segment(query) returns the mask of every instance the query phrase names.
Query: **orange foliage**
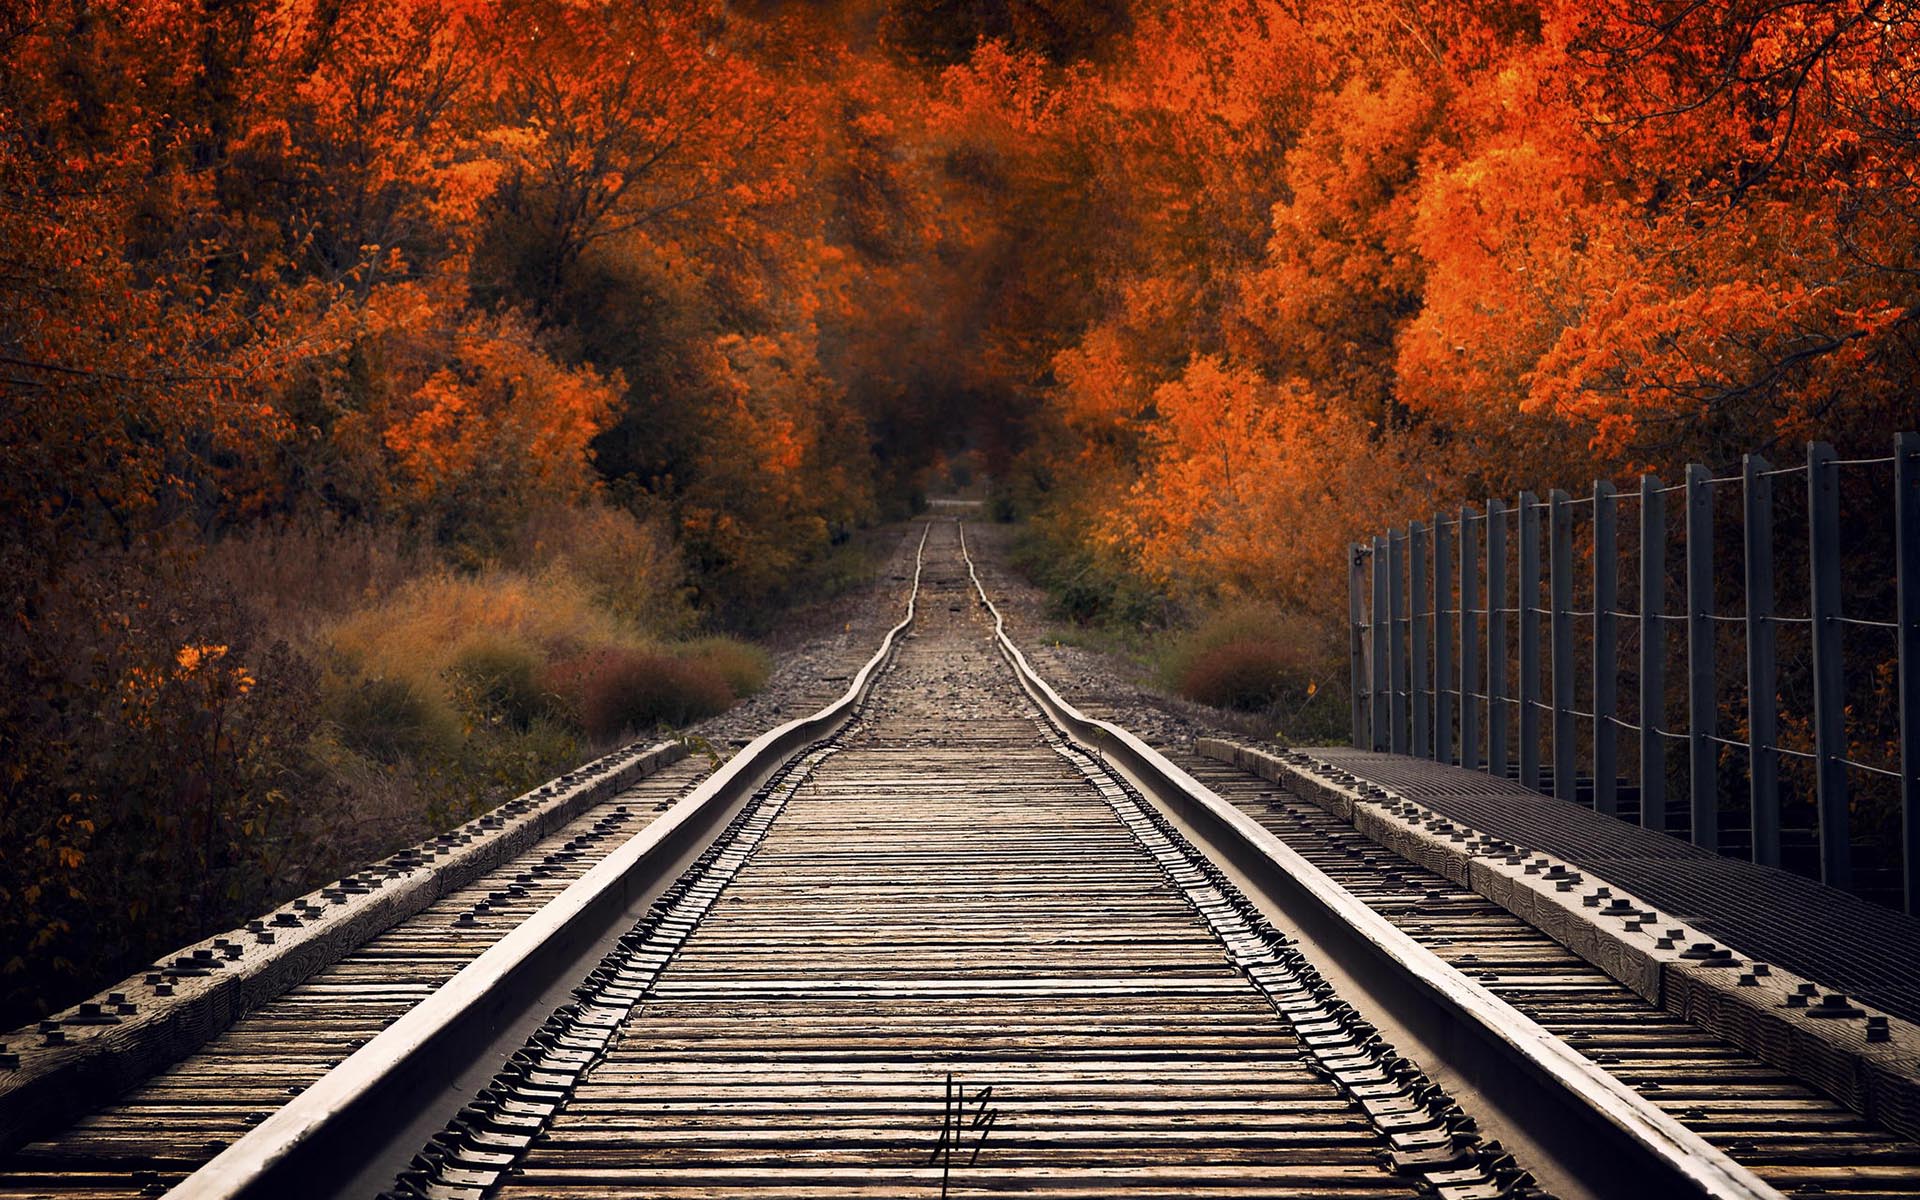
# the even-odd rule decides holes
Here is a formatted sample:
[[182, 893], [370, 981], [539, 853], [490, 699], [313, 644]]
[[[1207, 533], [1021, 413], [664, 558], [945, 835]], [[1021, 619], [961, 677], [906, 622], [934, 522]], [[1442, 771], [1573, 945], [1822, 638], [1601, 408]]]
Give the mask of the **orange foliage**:
[[1920, 147], [1909, 104], [1920, 15], [1914, 4], [1789, 8], [1732, 0], [1703, 5], [1370, 3], [1326, 9], [1175, 1], [1139, 21], [1121, 52], [1092, 72], [1044, 75], [1020, 91], [1025, 112], [1074, 111], [1078, 128], [1032, 125], [1015, 157], [1048, 202], [1075, 203], [1075, 189], [1117, 199], [1075, 303], [1086, 317], [1052, 347], [1001, 345], [1023, 374], [1049, 373], [1039, 478], [1053, 506], [1089, 527], [1083, 539], [1181, 595], [1255, 594], [1333, 613], [1340, 602], [1344, 545], [1386, 521], [1483, 493], [1567, 485], [1821, 437], [1874, 452], [1910, 415], [1918, 376]]
[[1323, 591], [1327, 563], [1339, 563], [1354, 519], [1384, 520], [1408, 503], [1408, 484], [1377, 470], [1364, 421], [1326, 405], [1303, 385], [1269, 385], [1255, 370], [1204, 357], [1153, 393], [1157, 417], [1147, 468], [1104, 531], [1109, 543], [1129, 553], [1150, 576], [1175, 593], [1277, 599], [1295, 606], [1311, 606]]
[[405, 402], [411, 414], [384, 430], [383, 441], [394, 457], [398, 480], [425, 501], [452, 490], [495, 494], [519, 507], [580, 496], [591, 484], [589, 443], [605, 426], [617, 400], [617, 381], [606, 381], [590, 368], [565, 369], [539, 351], [524, 321], [475, 316], [455, 333], [449, 360], [424, 381]]

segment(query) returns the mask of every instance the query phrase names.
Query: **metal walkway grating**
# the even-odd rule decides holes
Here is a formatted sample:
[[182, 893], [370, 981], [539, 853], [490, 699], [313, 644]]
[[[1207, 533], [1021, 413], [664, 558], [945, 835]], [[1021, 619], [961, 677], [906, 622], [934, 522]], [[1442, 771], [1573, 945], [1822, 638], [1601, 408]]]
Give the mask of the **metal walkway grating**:
[[1838, 987], [1904, 1019], [1920, 1021], [1920, 921], [1789, 872], [1715, 855], [1687, 843], [1473, 770], [1387, 753], [1330, 747], [1308, 750], [1314, 756], [1503, 839], [1572, 861], [1747, 954]]

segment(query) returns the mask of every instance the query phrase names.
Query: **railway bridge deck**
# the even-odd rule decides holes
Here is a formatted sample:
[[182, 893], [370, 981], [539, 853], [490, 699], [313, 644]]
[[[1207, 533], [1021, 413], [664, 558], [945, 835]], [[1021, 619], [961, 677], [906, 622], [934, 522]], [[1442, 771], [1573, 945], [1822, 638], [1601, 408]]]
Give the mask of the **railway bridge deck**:
[[[1920, 1035], [1905, 997], [1916, 969], [1893, 960], [1914, 922], [1890, 915], [1864, 968], [1844, 949], [1850, 909], [1756, 891], [1741, 898], [1747, 925], [1713, 924], [1674, 901], [1699, 864], [1681, 853], [1621, 875], [1549, 820], [1431, 775], [1388, 755], [1297, 753], [1218, 739], [1159, 749], [1062, 701], [1006, 633], [951, 513], [935, 513], [901, 582], [904, 616], [826, 708], [767, 732], [715, 770], [666, 743], [618, 752], [459, 830], [179, 955], [43, 1029], [13, 1035], [0, 1081], [0, 1197], [387, 1195], [444, 1197], [1045, 1195], [1050, 1196], [1881, 1196], [1920, 1194]], [[1827, 925], [1828, 958], [1782, 945]], [[1793, 905], [1794, 921], [1769, 932], [1768, 905]]]

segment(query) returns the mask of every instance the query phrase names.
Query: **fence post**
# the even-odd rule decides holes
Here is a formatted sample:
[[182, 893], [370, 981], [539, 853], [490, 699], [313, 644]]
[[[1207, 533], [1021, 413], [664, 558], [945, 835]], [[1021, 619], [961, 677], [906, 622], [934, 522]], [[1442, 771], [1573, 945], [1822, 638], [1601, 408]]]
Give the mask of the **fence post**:
[[1744, 548], [1746, 604], [1745, 625], [1748, 675], [1749, 777], [1752, 862], [1776, 867], [1780, 860], [1780, 805], [1777, 739], [1776, 627], [1774, 623], [1773, 496], [1769, 462], [1758, 454], [1747, 454], [1743, 461]]
[[1554, 765], [1553, 795], [1571, 802], [1577, 800], [1577, 779], [1574, 706], [1574, 663], [1572, 617], [1572, 561], [1570, 496], [1563, 490], [1553, 489], [1550, 495], [1550, 614], [1552, 691], [1551, 706]]
[[1532, 791], [1541, 790], [1540, 715], [1540, 505], [1531, 492], [1521, 492], [1519, 499], [1518, 595], [1516, 605], [1519, 622], [1519, 728], [1520, 784]]
[[1454, 667], [1453, 626], [1443, 618], [1443, 612], [1453, 595], [1452, 549], [1446, 523], [1439, 513], [1433, 523], [1433, 629], [1434, 651], [1433, 694], [1434, 703], [1432, 757], [1440, 763], [1451, 763], [1453, 759]]
[[1685, 540], [1689, 690], [1689, 740], [1691, 841], [1717, 853], [1717, 743], [1712, 740], [1717, 730], [1717, 696], [1715, 680], [1715, 644], [1713, 624], [1713, 538], [1711, 477], [1706, 467], [1694, 463], [1685, 470]]
[[1920, 434], [1902, 433], [1895, 437], [1895, 514], [1900, 733], [1904, 908], [1910, 915], [1920, 908]]
[[1410, 752], [1417, 757], [1428, 757], [1430, 744], [1428, 723], [1431, 710], [1431, 697], [1427, 690], [1431, 677], [1427, 643], [1428, 637], [1427, 623], [1419, 611], [1421, 603], [1429, 594], [1427, 583], [1428, 534], [1420, 521], [1412, 521], [1408, 528], [1409, 578], [1409, 624], [1410, 668], [1409, 677], [1412, 730]]
[[1813, 442], [1808, 451], [1810, 581], [1817, 803], [1822, 881], [1844, 890], [1851, 885], [1850, 831], [1845, 756], [1844, 682], [1840, 612], [1841, 581], [1839, 548], [1838, 471], [1832, 446]]
[[1372, 644], [1370, 702], [1371, 713], [1370, 748], [1375, 751], [1386, 750], [1389, 722], [1388, 643], [1388, 623], [1389, 619], [1388, 584], [1389, 565], [1386, 538], [1375, 537], [1372, 544], [1371, 565], [1372, 578], [1371, 639]]
[[1593, 654], [1593, 709], [1592, 732], [1595, 811], [1608, 815], [1617, 815], [1617, 731], [1615, 725], [1618, 680], [1617, 621], [1618, 564], [1617, 559], [1617, 499], [1613, 484], [1602, 479], [1594, 483]]
[[1407, 733], [1408, 672], [1406, 626], [1407, 608], [1404, 535], [1397, 539], [1390, 529], [1388, 536], [1389, 596], [1390, 633], [1389, 638], [1390, 688], [1389, 707], [1390, 716], [1389, 747], [1394, 754], [1405, 754], [1408, 748]]
[[1476, 515], [1470, 507], [1464, 505], [1460, 511], [1459, 629], [1460, 663], [1459, 681], [1460, 765], [1467, 769], [1477, 769], [1480, 764], [1478, 729], [1478, 703], [1471, 693], [1479, 684], [1479, 665], [1477, 651], [1477, 617], [1474, 611], [1478, 604], [1478, 540], [1472, 525]]
[[1364, 597], [1365, 580], [1362, 562], [1365, 552], [1357, 542], [1349, 546], [1349, 626], [1350, 648], [1350, 696], [1352, 744], [1355, 749], [1368, 749], [1366, 674], [1365, 654], [1366, 650]]
[[1658, 477], [1644, 474], [1640, 480], [1641, 520], [1640, 547], [1640, 693], [1639, 700], [1641, 825], [1664, 832], [1667, 826], [1666, 799], [1665, 696], [1665, 563], [1667, 546], [1664, 490]]
[[1509, 718], [1506, 705], [1508, 672], [1510, 659], [1506, 627], [1507, 508], [1501, 500], [1489, 499], [1486, 512], [1487, 533], [1488, 660], [1487, 664], [1488, 732], [1488, 771], [1497, 777], [1506, 778], [1510, 759]]

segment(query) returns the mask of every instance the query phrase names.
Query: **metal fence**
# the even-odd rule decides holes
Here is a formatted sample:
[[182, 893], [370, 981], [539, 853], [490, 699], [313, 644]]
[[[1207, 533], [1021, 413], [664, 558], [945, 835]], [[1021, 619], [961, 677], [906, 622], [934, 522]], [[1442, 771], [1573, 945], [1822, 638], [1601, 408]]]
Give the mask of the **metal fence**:
[[[1810, 828], [1803, 869], [1840, 888], [1855, 888], [1855, 813], [1849, 797], [1868, 787], [1898, 811], [1879, 820], [1899, 866], [1896, 890], [1908, 913], [1920, 906], [1920, 434], [1899, 434], [1888, 458], [1841, 459], [1825, 442], [1809, 445], [1805, 463], [1777, 469], [1756, 454], [1727, 476], [1693, 465], [1675, 486], [1648, 475], [1627, 492], [1601, 480], [1580, 500], [1561, 491], [1461, 508], [1351, 547], [1349, 578], [1354, 745], [1486, 770], [1534, 789], [1690, 838], [1700, 847], [1781, 866], [1783, 792]], [[1848, 636], [1857, 640], [1853, 674], [1896, 696], [1872, 740], [1884, 761], [1858, 748], [1863, 735], [1848, 694]], [[1842, 470], [1851, 510], [1891, 519], [1890, 537], [1870, 552], [1843, 551]], [[1738, 612], [1715, 607], [1716, 585], [1744, 596]], [[1784, 542], [1805, 556], [1805, 575], [1775, 551]], [[1782, 508], [1799, 508], [1799, 488], [1806, 498], [1800, 520], [1776, 521]], [[1745, 775], [1745, 803], [1725, 803]], [[1794, 642], [1795, 654], [1782, 659], [1782, 636]], [[1783, 708], [1783, 665], [1793, 694]], [[1622, 596], [1622, 568], [1635, 584]], [[1794, 736], [1782, 736], [1783, 711]]]

